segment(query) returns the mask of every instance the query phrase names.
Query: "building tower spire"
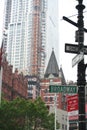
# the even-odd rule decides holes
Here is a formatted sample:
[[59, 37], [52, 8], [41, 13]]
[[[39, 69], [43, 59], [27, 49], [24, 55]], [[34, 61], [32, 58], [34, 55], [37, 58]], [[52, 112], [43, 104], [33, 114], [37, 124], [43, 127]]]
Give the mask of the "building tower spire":
[[54, 50], [52, 47], [52, 51], [48, 64], [45, 74], [45, 78], [46, 76], [48, 78], [51, 73], [54, 77], [58, 77], [59, 75], [59, 69], [55, 55]]

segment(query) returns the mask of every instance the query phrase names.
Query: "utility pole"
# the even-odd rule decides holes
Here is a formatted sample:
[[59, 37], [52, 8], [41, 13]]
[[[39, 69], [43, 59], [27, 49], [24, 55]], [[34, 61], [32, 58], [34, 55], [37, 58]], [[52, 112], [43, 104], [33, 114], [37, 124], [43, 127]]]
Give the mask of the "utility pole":
[[[87, 51], [85, 51], [87, 47], [87, 46], [84, 46], [84, 32], [87, 32], [87, 29], [84, 28], [83, 11], [85, 8], [86, 7], [82, 4], [83, 0], [77, 0], [78, 2], [78, 6], [77, 4], [76, 8], [78, 11], [78, 17], [77, 15], [78, 20], [77, 23], [74, 22], [65, 17], [63, 17], [63, 19], [70, 23], [78, 28], [78, 30], [76, 32], [76, 42], [78, 42], [78, 45], [66, 44], [65, 47], [65, 52], [74, 53], [78, 54], [77, 55], [75, 60], [73, 61], [77, 60], [75, 61], [77, 62], [73, 62], [75, 66], [76, 63], [78, 63], [77, 70], [77, 81], [78, 91], [78, 95], [79, 103], [78, 101], [79, 109], [79, 114], [78, 112], [79, 116], [78, 114], [79, 118], [79, 130], [86, 130], [86, 124], [85, 115], [86, 117], [85, 112], [85, 84], [86, 86], [85, 72], [87, 65], [87, 64], [84, 64], [84, 56], [82, 56], [81, 54], [85, 55], [83, 54], [87, 54]], [[79, 55], [81, 55], [81, 57], [82, 57], [80, 60]]]

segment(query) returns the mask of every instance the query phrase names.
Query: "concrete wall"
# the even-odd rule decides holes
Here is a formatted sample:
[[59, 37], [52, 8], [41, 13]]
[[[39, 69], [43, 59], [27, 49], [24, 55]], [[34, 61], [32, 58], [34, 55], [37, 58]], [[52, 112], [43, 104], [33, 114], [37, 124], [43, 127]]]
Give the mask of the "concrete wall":
[[[56, 109], [56, 118], [58, 122], [60, 125], [60, 130], [68, 130], [68, 124], [67, 121], [68, 123], [67, 116], [67, 111], [65, 111], [60, 109]], [[50, 107], [50, 113], [55, 113], [55, 110], [54, 106], [52, 107]]]

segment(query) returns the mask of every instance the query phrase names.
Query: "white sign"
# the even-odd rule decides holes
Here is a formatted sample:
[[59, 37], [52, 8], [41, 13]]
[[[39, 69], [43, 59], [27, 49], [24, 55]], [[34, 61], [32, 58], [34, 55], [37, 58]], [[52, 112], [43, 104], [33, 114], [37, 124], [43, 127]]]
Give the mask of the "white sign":
[[84, 55], [82, 51], [81, 53], [76, 55], [72, 60], [72, 67], [73, 67], [78, 63], [84, 58]]
[[71, 116], [78, 115], [78, 110], [74, 111], [68, 112], [68, 116]]

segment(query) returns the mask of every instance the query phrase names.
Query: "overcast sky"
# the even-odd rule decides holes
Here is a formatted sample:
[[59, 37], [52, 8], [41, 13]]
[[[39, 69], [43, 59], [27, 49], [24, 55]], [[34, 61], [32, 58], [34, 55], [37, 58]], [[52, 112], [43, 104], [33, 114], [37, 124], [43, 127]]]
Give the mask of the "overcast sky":
[[[47, 26], [47, 50], [49, 50], [47, 56], [47, 60], [48, 60], [52, 51], [52, 48], [54, 48], [55, 54], [58, 61], [59, 68], [61, 64], [63, 69], [63, 70], [66, 80], [72, 80], [76, 81], [77, 79], [77, 64], [76, 66], [72, 68], [72, 58], [75, 57], [76, 54], [64, 53], [65, 43], [77, 44], [79, 43], [75, 43], [75, 31], [78, 29], [69, 23], [63, 20], [62, 17], [65, 16], [74, 21], [77, 22], [77, 9], [75, 8], [78, 3], [78, 1], [76, 0], [47, 0], [48, 2], [48, 9]], [[2, 29], [3, 13], [3, 6], [4, 0], [0, 0], [0, 32], [2, 32], [3, 27]], [[87, 8], [85, 8], [84, 11], [85, 11], [84, 16], [84, 27], [87, 28]], [[85, 34], [85, 39], [84, 44], [87, 45], [87, 34]], [[87, 5], [87, 0], [83, 0], [84, 5]], [[87, 64], [86, 58], [87, 60], [87, 56], [85, 56], [85, 61]], [[0, 33], [0, 38], [2, 34], [3, 33]], [[1, 40], [0, 42], [1, 44]]]
[[[46, 60], [48, 61], [50, 54], [52, 50], [53, 47], [54, 49], [54, 51], [58, 62], [59, 68], [61, 65], [65, 76], [66, 81], [67, 80], [74, 80], [74, 81], [76, 80], [76, 76], [77, 76], [75, 72], [76, 69], [74, 68], [75, 69], [73, 72], [72, 67], [72, 54], [66, 54], [64, 51], [65, 43], [71, 43], [73, 42], [74, 44], [74, 38], [75, 32], [73, 30], [77, 29], [71, 25], [63, 20], [62, 17], [64, 16], [68, 17], [76, 14], [77, 12], [77, 10], [75, 8], [75, 4], [77, 4], [76, 0], [48, 0], [48, 19], [47, 23], [48, 27], [48, 31], [47, 42], [48, 40], [47, 46], [48, 52], [49, 52], [47, 56], [48, 59]], [[74, 19], [78, 16], [74, 16], [76, 17], [72, 19]]]
[[[60, 53], [60, 64], [62, 64], [62, 66], [66, 80], [72, 80], [76, 81], [77, 79], [77, 64], [73, 69], [72, 66], [72, 59], [75, 55], [76, 54], [65, 53], [65, 43], [75, 44], [75, 30], [76, 30], [78, 29], [69, 23], [63, 20], [62, 17], [65, 16], [76, 22], [77, 22], [77, 16], [73, 16], [73, 15], [77, 14], [77, 11], [75, 7], [78, 3], [76, 0], [63, 0], [63, 2], [61, 2], [61, 0], [59, 2], [59, 37]], [[73, 17], [71, 17], [72, 15]]]
[[[76, 27], [67, 22], [62, 19], [63, 16], [65, 16], [75, 22], [77, 22], [77, 16], [78, 12], [76, 8], [76, 5], [78, 5], [78, 1], [76, 0], [48, 0], [48, 11], [50, 18], [51, 16], [52, 22], [49, 17], [48, 23], [50, 23], [49, 27], [48, 28], [48, 48], [50, 48], [49, 54], [46, 56], [50, 57], [49, 56], [52, 50], [52, 46], [53, 47], [57, 58], [59, 67], [62, 65], [63, 70], [65, 77], [66, 80], [70, 80], [77, 81], [77, 65], [75, 65], [72, 69], [72, 59], [77, 55], [75, 54], [65, 53], [65, 43], [75, 44], [79, 44], [75, 42], [75, 32], [77, 29]], [[84, 27], [87, 28], [87, 8], [85, 8], [84, 11]], [[87, 45], [87, 34], [85, 34], [85, 37], [84, 44]], [[83, 4], [86, 5], [87, 5], [87, 0], [83, 0]], [[85, 60], [84, 60], [87, 64], [86, 58], [87, 60], [87, 56], [85, 56]]]
[[[66, 80], [69, 80], [67, 79], [77, 81], [77, 65], [75, 65], [72, 69], [72, 59], [77, 55], [75, 54], [65, 53], [64, 51], [65, 43], [77, 44], [79, 44], [75, 42], [75, 32], [77, 29], [76, 27], [65, 21], [64, 20], [60, 20], [59, 22], [59, 37], [60, 35], [59, 39], [60, 38], [59, 42], [60, 48], [60, 62], [62, 65], [64, 72]], [[74, 0], [62, 0], [62, 3], [61, 0], [59, 2], [59, 15], [60, 19], [62, 18], [60, 17], [65, 16], [67, 17], [73, 21], [77, 22], [77, 16], [76, 14], [78, 13], [76, 8], [75, 8], [77, 4], [78, 6], [78, 1]], [[84, 10], [85, 13], [84, 14], [84, 27], [87, 28], [87, 12], [86, 13], [85, 11], [87, 11], [87, 9], [86, 7]], [[84, 43], [86, 46], [87, 44], [87, 34], [85, 34]], [[83, 4], [86, 5], [87, 5], [87, 0], [83, 0]], [[85, 56], [85, 60], [84, 60], [87, 64], [87, 56]]]

